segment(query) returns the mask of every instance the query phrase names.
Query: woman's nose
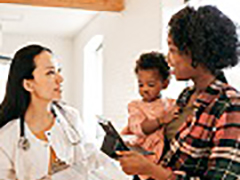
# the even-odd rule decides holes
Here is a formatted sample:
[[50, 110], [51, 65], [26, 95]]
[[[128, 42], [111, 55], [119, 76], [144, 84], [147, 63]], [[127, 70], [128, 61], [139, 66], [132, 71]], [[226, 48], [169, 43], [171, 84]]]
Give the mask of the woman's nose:
[[167, 58], [167, 62], [170, 67], [173, 66], [170, 53], [168, 53], [167, 56], [166, 60]]
[[58, 83], [64, 82], [63, 81], [64, 79], [62, 75], [60, 75], [62, 74], [58, 72], [57, 74], [57, 78], [56, 79]]

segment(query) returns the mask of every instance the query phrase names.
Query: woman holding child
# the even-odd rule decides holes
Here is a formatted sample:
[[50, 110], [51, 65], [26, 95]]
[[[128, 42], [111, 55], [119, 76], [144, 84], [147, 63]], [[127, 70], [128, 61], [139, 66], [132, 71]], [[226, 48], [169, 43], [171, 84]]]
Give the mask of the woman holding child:
[[[175, 75], [177, 80], [191, 80], [195, 83], [192, 87], [188, 87], [182, 92], [177, 101], [177, 105], [172, 122], [184, 119], [184, 123], [178, 129], [175, 136], [169, 144], [169, 148], [159, 165], [157, 165], [149, 161], [143, 156], [135, 152], [118, 152], [122, 157], [118, 159], [124, 172], [128, 174], [136, 174], [149, 176], [156, 180], [191, 179], [197, 179], [226, 180], [239, 179], [240, 175], [240, 162], [238, 157], [240, 152], [240, 95], [238, 91], [218, 77], [223, 68], [235, 66], [238, 62], [239, 50], [239, 43], [235, 25], [230, 19], [215, 7], [211, 6], [204, 6], [197, 9], [190, 7], [186, 7], [173, 15], [169, 23], [168, 45], [169, 47], [168, 60], [170, 65], [173, 69], [172, 73]], [[146, 128], [149, 124], [142, 123], [142, 128], [145, 133], [149, 133], [154, 132], [154, 127]], [[159, 128], [156, 125], [155, 130]]]

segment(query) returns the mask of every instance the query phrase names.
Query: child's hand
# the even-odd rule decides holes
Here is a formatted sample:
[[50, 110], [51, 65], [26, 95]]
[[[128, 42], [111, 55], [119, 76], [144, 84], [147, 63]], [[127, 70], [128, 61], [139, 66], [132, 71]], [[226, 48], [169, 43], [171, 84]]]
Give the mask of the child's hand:
[[163, 122], [167, 124], [170, 123], [175, 117], [175, 113], [177, 109], [177, 106], [173, 106], [173, 108], [172, 106], [170, 110], [169, 108], [169, 111], [165, 114], [163, 120], [165, 121]]
[[128, 126], [127, 126], [125, 127], [124, 127], [122, 131], [121, 130], [120, 134], [123, 135], [133, 134], [130, 130]]

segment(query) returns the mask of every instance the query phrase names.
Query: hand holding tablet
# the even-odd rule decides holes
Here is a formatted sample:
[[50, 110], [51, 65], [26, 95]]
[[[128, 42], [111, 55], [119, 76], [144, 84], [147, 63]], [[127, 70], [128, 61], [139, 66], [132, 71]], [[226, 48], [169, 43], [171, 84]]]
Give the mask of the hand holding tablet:
[[110, 157], [113, 158], [118, 158], [119, 155], [116, 154], [116, 151], [126, 151], [133, 150], [138, 152], [144, 155], [153, 155], [154, 153], [155, 152], [148, 151], [139, 146], [130, 146], [125, 143], [122, 138], [109, 120], [105, 120], [107, 119], [100, 117], [102, 116], [98, 116], [96, 117], [100, 120], [98, 122], [101, 127], [102, 127], [106, 134], [105, 135], [104, 140], [102, 145], [101, 150]]

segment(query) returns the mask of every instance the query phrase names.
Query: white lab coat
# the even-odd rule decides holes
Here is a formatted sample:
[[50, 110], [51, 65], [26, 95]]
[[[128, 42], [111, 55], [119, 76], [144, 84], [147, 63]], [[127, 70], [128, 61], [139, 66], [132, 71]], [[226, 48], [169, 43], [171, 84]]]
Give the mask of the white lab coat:
[[[48, 139], [48, 142], [43, 141], [35, 137], [25, 122], [25, 137], [30, 141], [30, 147], [28, 150], [24, 150], [18, 147], [18, 143], [20, 134], [20, 126], [19, 119], [10, 122], [2, 128], [0, 130], [0, 180], [35, 180], [40, 179], [48, 174], [48, 170], [50, 158], [50, 145], [53, 148], [58, 158], [70, 165], [70, 168], [54, 175], [52, 179], [60, 180], [61, 177], [66, 180], [70, 179], [73, 180], [77, 179], [80, 180], [92, 180], [94, 176], [89, 173], [94, 174], [94, 171], [101, 166], [106, 165], [107, 168], [113, 165], [108, 159], [103, 156], [96, 150], [92, 144], [86, 144], [84, 138], [85, 137], [82, 128], [82, 124], [78, 112], [74, 109], [68, 106], [62, 106], [65, 113], [64, 114], [56, 107], [54, 107], [57, 117], [53, 126], [49, 131], [45, 132]], [[81, 140], [77, 145], [73, 145], [73, 142], [77, 139]], [[68, 174], [72, 176], [76, 173], [76, 177], [65, 178]], [[115, 179], [110, 177], [109, 177], [109, 179]]]

